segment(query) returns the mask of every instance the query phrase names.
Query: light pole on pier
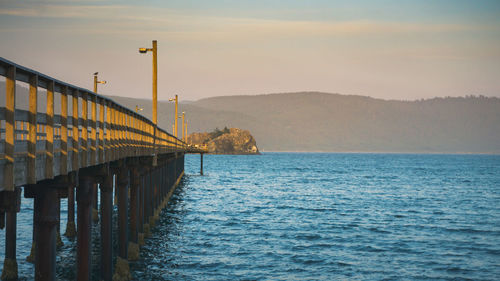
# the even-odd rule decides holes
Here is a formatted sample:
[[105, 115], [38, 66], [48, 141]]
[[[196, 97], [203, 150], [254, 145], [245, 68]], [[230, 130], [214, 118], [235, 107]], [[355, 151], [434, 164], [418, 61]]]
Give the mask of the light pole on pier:
[[182, 116], [178, 116], [181, 118], [182, 118], [182, 139], [185, 143], [185, 112], [182, 112]]
[[156, 150], [156, 142], [157, 120], [157, 41], [153, 39], [152, 44], [152, 48], [139, 48], [139, 53], [144, 54], [150, 51], [152, 52], [153, 75], [152, 80], [152, 116], [154, 128], [153, 158], [153, 166], [156, 166], [157, 159]]
[[97, 85], [100, 84], [106, 84], [107, 82], [103, 80], [104, 81], [99, 81], [98, 78], [98, 72], [96, 72], [92, 75], [94, 75], [94, 93], [97, 93]]
[[157, 124], [157, 41], [153, 39], [152, 44], [152, 48], [139, 48], [139, 52], [143, 54], [144, 54], [150, 51], [152, 52], [153, 61], [153, 65], [152, 92], [152, 112], [153, 110], [152, 116], [153, 122], [156, 128]]
[[175, 106], [174, 123], [174, 131], [173, 133], [176, 138], [178, 137], [178, 96], [176, 93], [175, 98], [170, 98], [169, 101], [173, 101], [175, 102]]
[[137, 104], [135, 108], [136, 113], [138, 113], [138, 112], [143, 110], [143, 108], [140, 108]]

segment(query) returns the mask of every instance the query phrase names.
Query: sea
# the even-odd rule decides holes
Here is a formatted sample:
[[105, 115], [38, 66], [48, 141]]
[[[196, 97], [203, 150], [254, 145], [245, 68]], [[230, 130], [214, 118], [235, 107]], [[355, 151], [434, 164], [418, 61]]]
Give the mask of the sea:
[[[140, 253], [141, 259], [130, 264], [134, 280], [500, 280], [500, 155], [390, 154], [334, 153], [264, 153], [260, 155], [204, 155], [204, 175], [200, 175], [200, 155], [186, 155], [184, 176]], [[20, 280], [33, 280], [34, 266], [24, 260], [31, 248], [33, 200], [22, 198], [22, 211], [18, 214], [17, 251]], [[76, 241], [63, 237], [64, 246], [57, 253], [57, 272], [59, 280], [75, 280]], [[99, 280], [99, 223], [93, 228], [93, 280]], [[61, 228], [64, 233], [67, 212], [67, 201], [62, 199]], [[0, 230], [0, 257], [4, 256], [5, 230]]]

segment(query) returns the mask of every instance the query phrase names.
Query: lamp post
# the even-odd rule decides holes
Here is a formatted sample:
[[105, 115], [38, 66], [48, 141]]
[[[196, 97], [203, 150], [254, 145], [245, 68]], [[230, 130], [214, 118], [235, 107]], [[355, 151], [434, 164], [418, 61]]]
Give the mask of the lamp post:
[[156, 142], [157, 120], [157, 41], [153, 39], [152, 44], [152, 48], [139, 48], [139, 53], [144, 54], [151, 50], [152, 54], [153, 73], [152, 82], [152, 119], [154, 127], [153, 150], [153, 166], [156, 166], [157, 162], [156, 147]]
[[157, 122], [157, 41], [153, 39], [152, 44], [152, 48], [139, 48], [139, 53], [144, 54], [150, 51], [152, 52], [153, 64], [153, 68], [152, 89], [152, 100], [153, 120], [152, 120], [156, 128]]
[[137, 114], [138, 112], [143, 110], [144, 109], [137, 106], [139, 105], [136, 105], [135, 110]]
[[173, 133], [176, 138], [178, 137], [178, 96], [176, 93], [175, 98], [170, 98], [169, 101], [173, 101], [175, 102], [175, 106], [174, 123], [174, 131]]
[[178, 116], [182, 118], [182, 139], [185, 143], [185, 112], [182, 112], [182, 116]]
[[94, 75], [94, 93], [97, 93], [97, 85], [100, 84], [106, 84], [107, 82], [103, 80], [104, 81], [98, 81], [98, 72], [96, 72], [92, 75]]

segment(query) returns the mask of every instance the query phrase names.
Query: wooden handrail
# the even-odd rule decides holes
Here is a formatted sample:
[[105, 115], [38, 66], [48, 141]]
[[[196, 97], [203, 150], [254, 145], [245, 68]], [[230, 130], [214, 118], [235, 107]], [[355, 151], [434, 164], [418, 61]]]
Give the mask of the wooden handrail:
[[[134, 156], [147, 156], [178, 151], [185, 152], [188, 148], [187, 144], [155, 125], [152, 121], [136, 112], [121, 105], [109, 98], [97, 94], [92, 91], [69, 84], [0, 57], [0, 75], [6, 78], [6, 107], [0, 107], [0, 125], [0, 140], [0, 158], [3, 162], [1, 174], [0, 190], [14, 190], [16, 183], [31, 184], [43, 179], [50, 179], [57, 175], [62, 175], [77, 169]], [[14, 179], [14, 170], [15, 158], [24, 154], [15, 149], [16, 142], [28, 140], [26, 164], [26, 182]], [[16, 93], [15, 89], [17, 81], [29, 83], [29, 111], [22, 110], [15, 107]], [[37, 108], [40, 89], [47, 89], [47, 109], [45, 114]], [[37, 156], [42, 150], [44, 157], [43, 164], [50, 167], [45, 167], [43, 177], [37, 171], [38, 162]], [[54, 95], [60, 95], [61, 115], [54, 114]], [[37, 143], [45, 142], [42, 149]], [[68, 105], [71, 105], [72, 111], [68, 112]], [[15, 128], [19, 121], [21, 128]]]

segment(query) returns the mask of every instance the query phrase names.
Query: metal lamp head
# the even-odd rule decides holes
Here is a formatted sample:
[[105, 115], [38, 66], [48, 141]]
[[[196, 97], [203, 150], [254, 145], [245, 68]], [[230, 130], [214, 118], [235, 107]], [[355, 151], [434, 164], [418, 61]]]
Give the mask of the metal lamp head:
[[147, 48], [139, 48], [139, 53], [147, 53]]

